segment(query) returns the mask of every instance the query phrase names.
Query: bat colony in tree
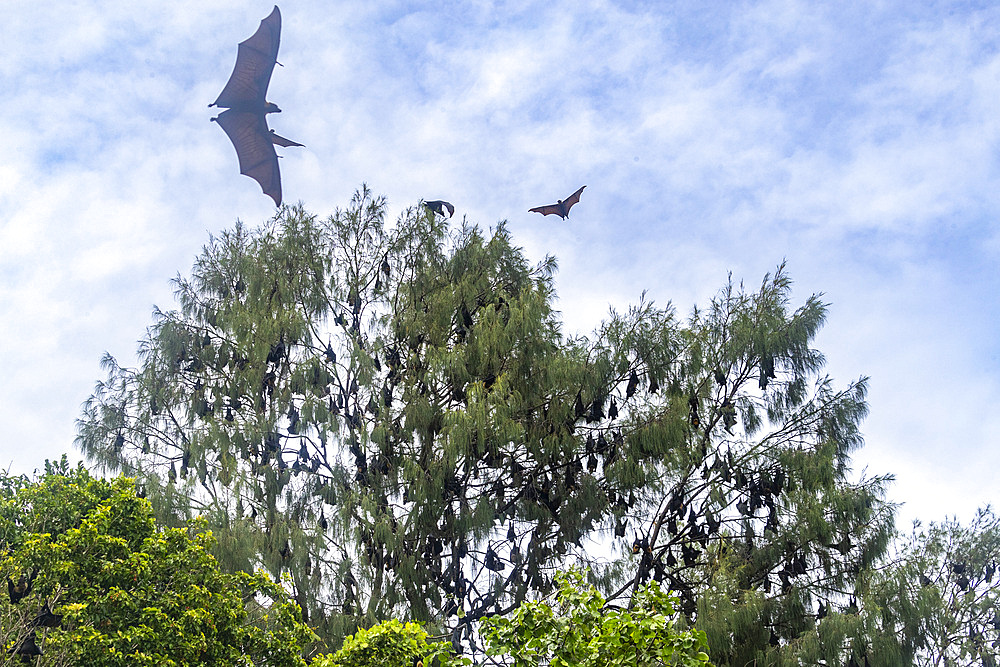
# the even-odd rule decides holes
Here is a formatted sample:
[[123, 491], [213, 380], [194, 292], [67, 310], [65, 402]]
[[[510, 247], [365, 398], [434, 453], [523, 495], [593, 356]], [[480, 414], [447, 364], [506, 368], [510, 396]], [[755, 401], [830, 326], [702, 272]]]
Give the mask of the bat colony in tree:
[[268, 128], [265, 114], [281, 112], [280, 108], [265, 99], [270, 79], [276, 60], [280, 39], [281, 15], [276, 5], [271, 14], [261, 21], [259, 28], [251, 37], [239, 44], [236, 64], [228, 82], [216, 101], [209, 105], [229, 109], [211, 120], [218, 122], [228, 136], [237, 152], [241, 173], [257, 181], [265, 194], [270, 196], [280, 207], [282, 196], [278, 157], [273, 146], [303, 146], [298, 143], [281, 137]]
[[[56, 628], [61, 626], [63, 616], [52, 612], [47, 600], [46, 600], [32, 621], [28, 622], [27, 633], [9, 650], [10, 654], [18, 656], [23, 663], [30, 663], [33, 657], [43, 655], [38, 643], [37, 628]], [[34, 581], [38, 573], [38, 569], [33, 569], [30, 575], [22, 574], [16, 582], [8, 576], [6, 580], [10, 604], [18, 604], [31, 592]]]

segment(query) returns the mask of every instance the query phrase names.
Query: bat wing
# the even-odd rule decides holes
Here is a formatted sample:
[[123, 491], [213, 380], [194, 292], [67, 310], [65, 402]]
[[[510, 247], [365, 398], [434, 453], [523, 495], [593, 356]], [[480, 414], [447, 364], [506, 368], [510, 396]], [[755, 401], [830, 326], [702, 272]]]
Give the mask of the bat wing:
[[586, 185], [581, 187], [574, 193], [563, 201], [563, 206], [565, 209], [567, 217], [569, 212], [569, 211], [572, 206], [580, 201], [581, 192], [582, 193], [586, 186]]
[[239, 44], [236, 64], [229, 80], [216, 101], [211, 105], [227, 108], [263, 108], [265, 104], [265, 96], [276, 60], [280, 41], [281, 17], [276, 5], [271, 14], [261, 21], [259, 28], [251, 37]]
[[241, 174], [249, 176], [259, 183], [264, 193], [272, 198], [277, 206], [281, 205], [282, 194], [279, 167], [273, 141], [274, 136], [267, 127], [264, 115], [230, 109], [222, 113], [215, 119], [227, 134], [237, 152]]
[[270, 130], [270, 138], [273, 144], [278, 145], [284, 147], [304, 147], [304, 145], [285, 138], [278, 135], [273, 131], [275, 130]]
[[535, 212], [544, 215], [558, 215], [565, 218], [561, 205], [557, 204], [553, 204], [529, 209], [529, 212]]

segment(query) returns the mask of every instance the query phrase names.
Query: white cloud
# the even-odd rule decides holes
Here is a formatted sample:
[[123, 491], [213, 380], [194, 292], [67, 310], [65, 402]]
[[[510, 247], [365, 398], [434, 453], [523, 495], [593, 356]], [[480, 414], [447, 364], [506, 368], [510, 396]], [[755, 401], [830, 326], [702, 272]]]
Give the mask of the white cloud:
[[[795, 0], [692, 6], [618, 3], [349, 3], [336, 7], [299, 0], [282, 6], [285, 32], [269, 96], [284, 109], [271, 125], [308, 148], [282, 150], [285, 197], [326, 216], [365, 180], [398, 211], [421, 197], [446, 198], [483, 226], [503, 218], [533, 260], [553, 252], [561, 261], [557, 284], [568, 330], [587, 330], [613, 306], [624, 307], [646, 289], [659, 305], [673, 299], [681, 314], [715, 294], [729, 270], [752, 286], [785, 257], [802, 293], [826, 291], [834, 306], [820, 342], [839, 381], [872, 374], [869, 450], [858, 456], [874, 472], [899, 472], [901, 501], [942, 495], [941, 514], [991, 499], [983, 471], [995, 465], [995, 420], [987, 416], [1000, 394], [995, 261], [1000, 253], [997, 200], [1000, 66], [997, 12], [953, 6], [948, 17], [926, 6], [891, 3], [830, 9]], [[256, 183], [238, 174], [234, 151], [206, 108], [228, 78], [238, 42], [253, 33], [271, 3], [181, 3], [22, 5], [8, 14], [9, 55], [1, 65], [9, 159], [0, 168], [0, 312], [2, 354], [17, 361], [0, 396], [0, 418], [11, 427], [0, 451], [27, 471], [41, 463], [23, 454], [25, 441], [53, 454], [70, 449], [77, 408], [100, 374], [97, 363], [103, 349], [129, 359], [156, 303], [171, 308], [169, 277], [186, 270], [208, 235], [241, 219], [253, 225], [274, 213]], [[528, 208], [563, 197], [585, 183], [589, 187], [566, 223], [526, 213]]]

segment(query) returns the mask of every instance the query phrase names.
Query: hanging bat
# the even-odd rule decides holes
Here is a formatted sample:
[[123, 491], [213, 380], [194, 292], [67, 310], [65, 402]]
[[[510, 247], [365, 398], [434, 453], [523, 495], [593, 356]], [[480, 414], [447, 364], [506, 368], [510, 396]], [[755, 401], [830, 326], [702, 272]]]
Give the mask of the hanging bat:
[[444, 216], [444, 212], [447, 208], [449, 219], [453, 216], [455, 208], [450, 202], [439, 200], [432, 201], [425, 201], [423, 205], [435, 213]]
[[265, 99], [267, 90], [279, 47], [281, 22], [280, 10], [275, 6], [271, 14], [261, 21], [259, 28], [251, 37], [239, 44], [236, 64], [228, 82], [216, 101], [209, 105], [228, 109], [210, 120], [217, 122], [227, 134], [237, 152], [241, 174], [249, 176], [259, 183], [264, 193], [269, 196], [280, 206], [282, 199], [280, 176], [275, 145], [286, 147], [303, 145], [277, 135], [267, 127], [266, 114], [282, 112], [280, 108]]
[[42, 655], [42, 652], [37, 643], [37, 638], [36, 633], [33, 629], [17, 646], [9, 652], [20, 657], [22, 663], [30, 663], [32, 657]]
[[16, 583], [7, 576], [7, 583], [9, 599], [12, 604], [17, 604], [31, 592], [33, 583], [39, 571], [34, 568], [29, 576], [22, 574]]
[[486, 553], [484, 565], [487, 569], [495, 572], [499, 572], [505, 570], [505, 565], [493, 549], [489, 547]]
[[634, 394], [638, 385], [638, 377], [635, 370], [632, 370], [626, 389], [626, 398], [631, 398]]
[[61, 625], [63, 617], [61, 614], [53, 614], [46, 600], [34, 619], [29, 624], [29, 628], [46, 627], [55, 628]]
[[568, 218], [570, 208], [580, 201], [580, 195], [586, 186], [582, 186], [574, 193], [564, 200], [560, 200], [555, 204], [537, 207], [529, 209], [529, 212], [534, 212], [539, 213], [545, 216], [552, 214], [557, 215], [564, 219]]
[[632, 545], [632, 553], [637, 554], [641, 552], [645, 554], [651, 554], [652, 552], [649, 543], [648, 538], [644, 537], [640, 537], [637, 535]]

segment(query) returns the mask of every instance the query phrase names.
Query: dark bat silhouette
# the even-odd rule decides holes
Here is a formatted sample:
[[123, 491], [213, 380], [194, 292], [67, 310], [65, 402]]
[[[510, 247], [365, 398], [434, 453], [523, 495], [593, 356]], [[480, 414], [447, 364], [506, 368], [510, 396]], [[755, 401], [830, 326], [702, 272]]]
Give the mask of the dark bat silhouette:
[[424, 205], [432, 211], [443, 216], [445, 215], [444, 210], [447, 209], [449, 218], [453, 216], [455, 208], [450, 202], [439, 200], [435, 200], [433, 201], [425, 201]]
[[280, 207], [282, 196], [278, 158], [273, 145], [285, 147], [303, 145], [278, 135], [267, 127], [266, 114], [281, 112], [280, 108], [265, 99], [270, 79], [276, 60], [280, 40], [281, 16], [276, 5], [271, 14], [261, 21], [259, 28], [251, 37], [239, 44], [236, 64], [228, 82], [216, 101], [209, 105], [228, 109], [210, 120], [218, 122], [231, 141], [237, 153], [241, 173], [257, 181], [265, 194], [270, 196]]
[[484, 566], [488, 569], [495, 572], [499, 572], [505, 570], [505, 565], [492, 548], [493, 547], [488, 547], [485, 558]]
[[11, 580], [9, 576], [7, 578], [7, 584], [9, 597], [11, 604], [17, 604], [31, 592], [33, 583], [38, 573], [38, 569], [33, 569], [29, 577], [22, 574], [16, 583]]
[[18, 655], [23, 663], [30, 663], [32, 657], [42, 655], [42, 651], [38, 645], [35, 631], [33, 629], [19, 644], [10, 651], [13, 655]]
[[548, 215], [552, 214], [557, 215], [564, 219], [568, 218], [570, 208], [580, 200], [580, 195], [586, 186], [582, 186], [574, 193], [564, 200], [560, 200], [555, 204], [532, 208], [528, 211], [539, 213], [543, 215]]
[[43, 627], [48, 627], [52, 628], [60, 626], [63, 618], [61, 614], [53, 614], [47, 602], [47, 600], [29, 625], [30, 628]]
[[632, 394], [633, 396], [638, 385], [638, 377], [634, 369], [630, 375], [630, 377], [626, 389], [626, 398], [631, 398]]

